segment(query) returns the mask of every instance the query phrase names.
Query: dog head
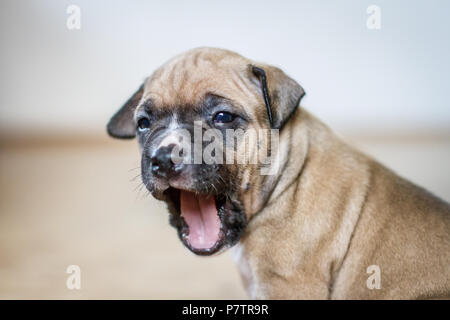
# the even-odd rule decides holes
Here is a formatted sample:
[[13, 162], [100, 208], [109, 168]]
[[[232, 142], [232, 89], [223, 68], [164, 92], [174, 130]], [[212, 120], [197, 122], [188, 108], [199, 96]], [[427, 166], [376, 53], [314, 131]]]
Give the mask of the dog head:
[[179, 237], [187, 248], [198, 255], [210, 255], [235, 244], [240, 238], [248, 221], [263, 205], [268, 191], [264, 189], [268, 174], [261, 174], [261, 170], [276, 167], [276, 163], [258, 160], [272, 156], [278, 151], [272, 138], [276, 136], [276, 130], [281, 130], [296, 109], [305, 91], [278, 68], [253, 62], [233, 52], [210, 48], [199, 48], [187, 52], [172, 59], [153, 73], [111, 119], [107, 127], [109, 135], [118, 138], [137, 138], [142, 152], [141, 173], [143, 182], [154, 197], [167, 203], [170, 213], [170, 222], [178, 231]]

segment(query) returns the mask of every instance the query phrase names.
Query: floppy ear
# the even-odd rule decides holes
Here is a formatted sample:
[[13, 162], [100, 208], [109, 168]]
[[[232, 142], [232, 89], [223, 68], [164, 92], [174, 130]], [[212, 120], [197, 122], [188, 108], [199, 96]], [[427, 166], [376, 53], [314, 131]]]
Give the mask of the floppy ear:
[[286, 75], [283, 71], [276, 67], [268, 66], [258, 67], [254, 65], [251, 65], [252, 74], [257, 77], [262, 91], [267, 109], [269, 120], [272, 128], [277, 129], [281, 129], [299, 105], [301, 99], [305, 94], [303, 88], [294, 80]]
[[112, 117], [107, 125], [107, 131], [109, 135], [115, 138], [124, 139], [130, 139], [134, 138], [136, 134], [136, 130], [134, 122], [133, 117], [134, 112], [139, 102], [142, 97], [143, 93], [144, 83], [140, 87], [128, 100], [114, 116]]

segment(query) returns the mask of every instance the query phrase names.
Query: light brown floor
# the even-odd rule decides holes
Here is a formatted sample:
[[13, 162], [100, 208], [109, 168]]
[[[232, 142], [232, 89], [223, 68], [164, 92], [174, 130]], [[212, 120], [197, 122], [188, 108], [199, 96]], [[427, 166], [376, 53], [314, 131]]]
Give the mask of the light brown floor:
[[[71, 142], [65, 147], [60, 142], [45, 144], [39, 142], [22, 144], [8, 143], [0, 146], [0, 298], [17, 299], [77, 299], [81, 298], [170, 299], [187, 298], [221, 299], [237, 299], [246, 298], [229, 252], [217, 257], [203, 258], [195, 256], [184, 249], [167, 220], [168, 215], [163, 205], [146, 195], [145, 190], [139, 191], [140, 178], [131, 181], [139, 172], [139, 158], [136, 142], [111, 141], [105, 138], [91, 142]], [[353, 139], [358, 146], [401, 174], [426, 187], [448, 201], [450, 197], [450, 138], [439, 139], [409, 140], [363, 139]], [[66, 285], [66, 267], [73, 264], [79, 265], [81, 269], [81, 290], [67, 290]]]

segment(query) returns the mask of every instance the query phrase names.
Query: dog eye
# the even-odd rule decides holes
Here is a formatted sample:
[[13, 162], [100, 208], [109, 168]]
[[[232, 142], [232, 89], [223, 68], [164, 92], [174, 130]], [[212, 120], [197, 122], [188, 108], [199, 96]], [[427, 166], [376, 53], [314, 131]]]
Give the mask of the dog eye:
[[232, 114], [228, 112], [222, 112], [224, 111], [216, 113], [216, 114], [213, 119], [214, 122], [217, 123], [227, 123], [231, 122], [235, 119], [235, 115]]
[[138, 120], [138, 129], [142, 131], [148, 129], [150, 127], [150, 123], [149, 119], [145, 118], [140, 118], [142, 119]]

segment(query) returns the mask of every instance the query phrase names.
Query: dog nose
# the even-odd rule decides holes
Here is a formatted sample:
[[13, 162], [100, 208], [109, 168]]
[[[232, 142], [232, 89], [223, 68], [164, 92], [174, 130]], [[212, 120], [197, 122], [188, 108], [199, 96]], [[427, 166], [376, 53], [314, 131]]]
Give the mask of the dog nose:
[[175, 145], [171, 143], [171, 145], [158, 148], [153, 154], [150, 159], [151, 163], [151, 171], [156, 175], [162, 177], [170, 177], [178, 172], [176, 164], [172, 161], [172, 151]]

